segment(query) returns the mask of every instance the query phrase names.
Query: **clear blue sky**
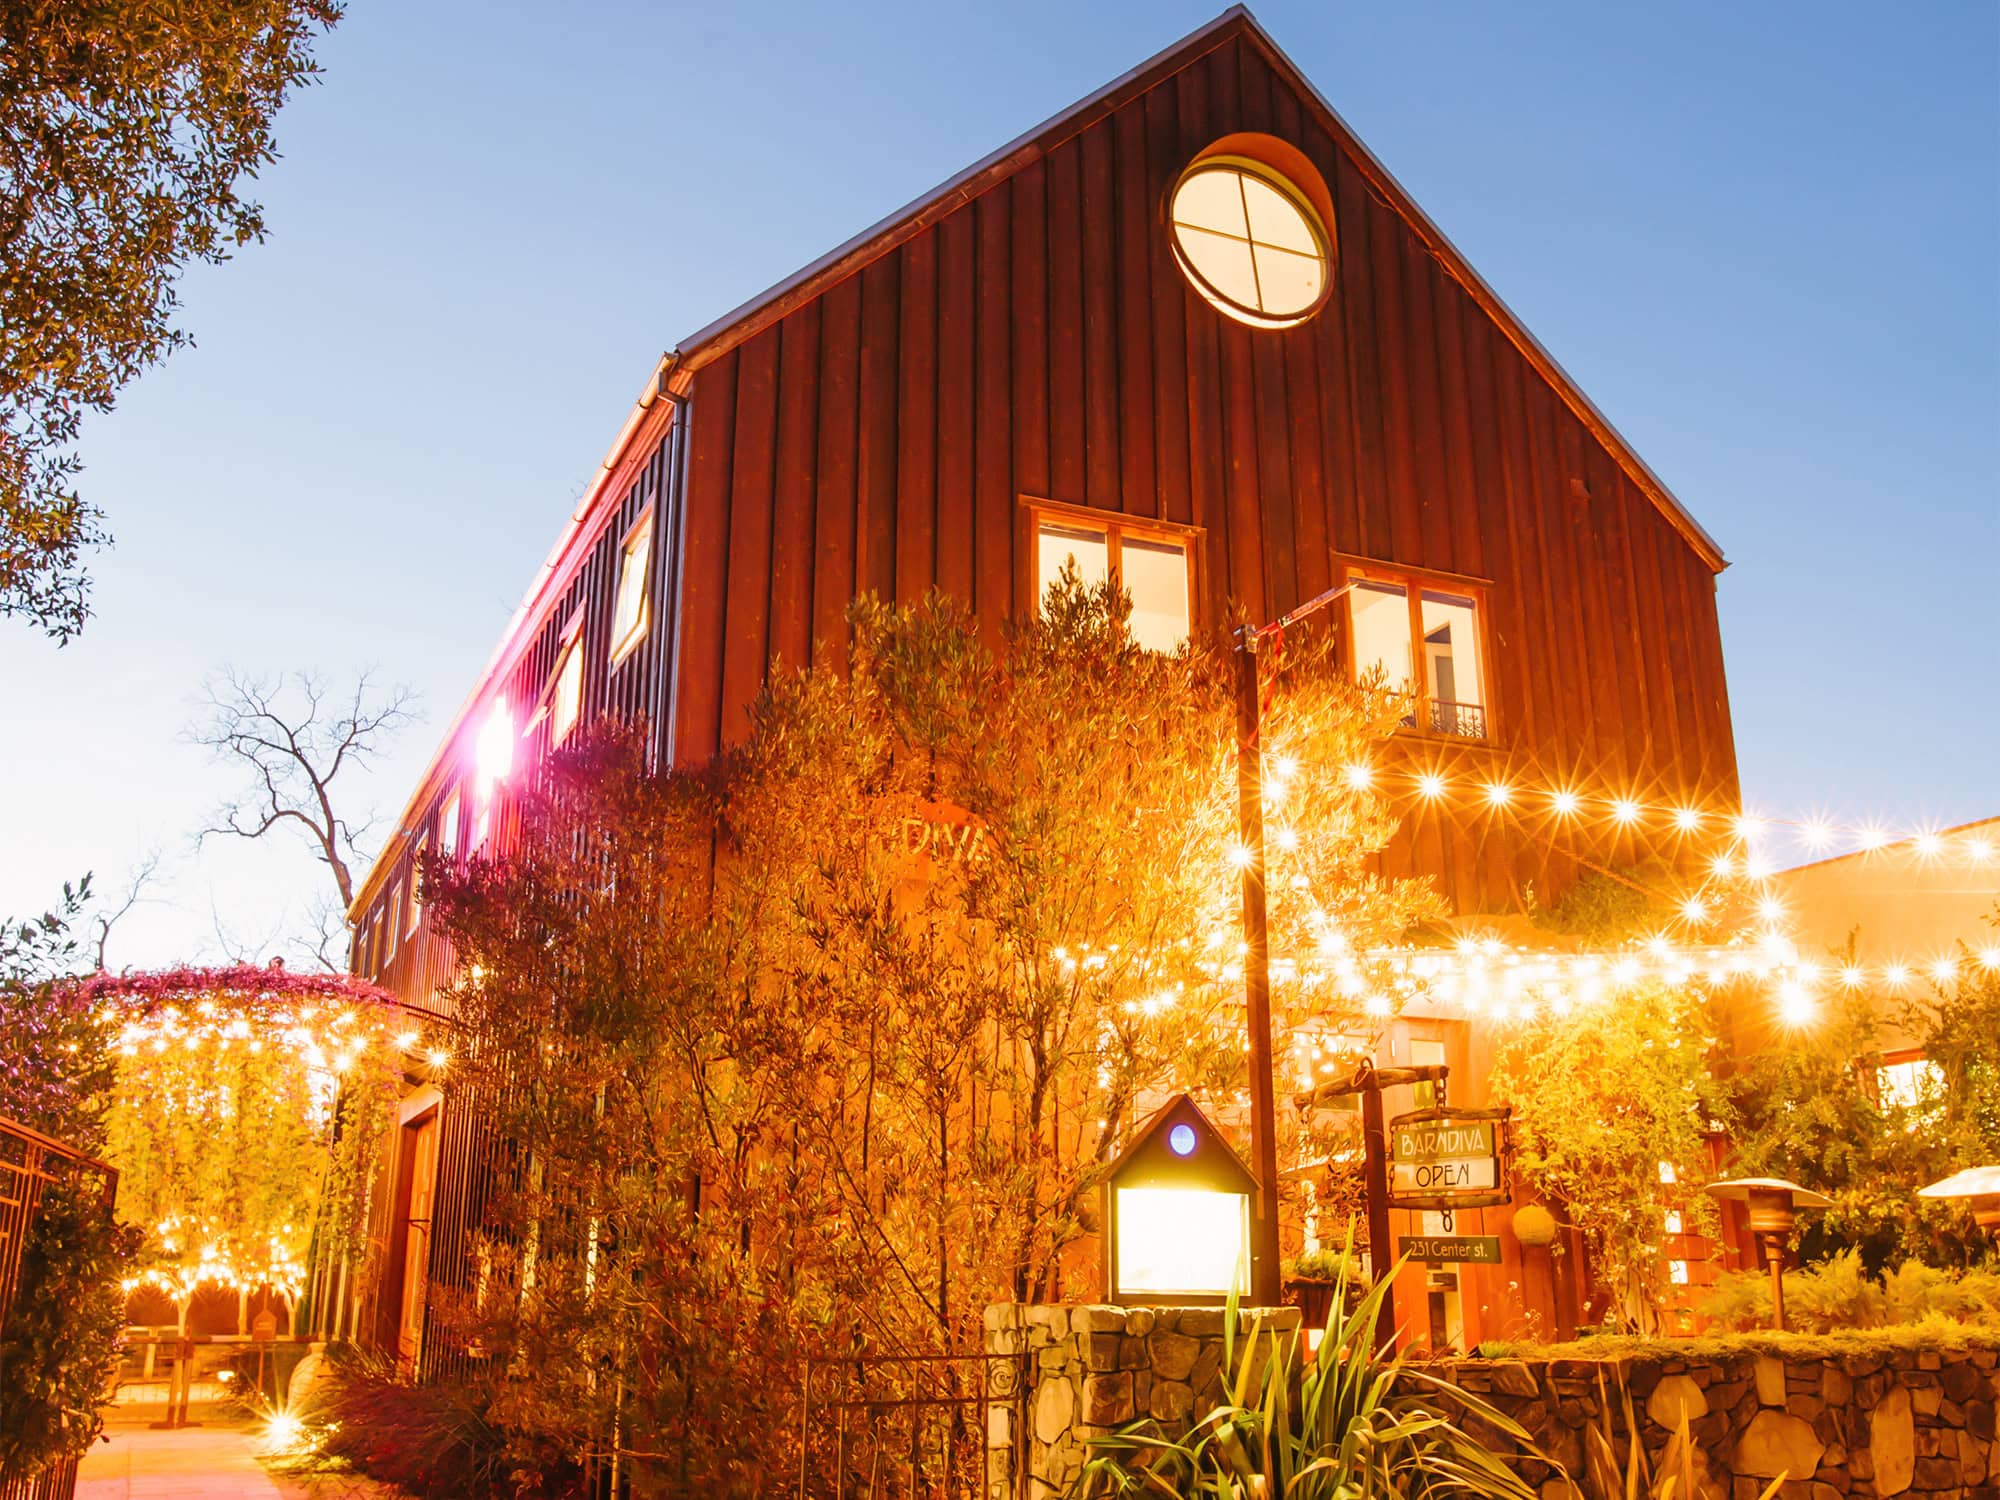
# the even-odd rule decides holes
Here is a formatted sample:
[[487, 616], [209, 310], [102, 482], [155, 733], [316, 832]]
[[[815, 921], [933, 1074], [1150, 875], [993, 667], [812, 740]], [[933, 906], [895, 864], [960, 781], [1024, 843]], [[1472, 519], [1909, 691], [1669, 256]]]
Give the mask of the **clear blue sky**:
[[[0, 913], [40, 906], [64, 877], [94, 867], [111, 884], [148, 844], [168, 847], [170, 878], [112, 942], [114, 966], [214, 953], [214, 918], [255, 946], [320, 875], [296, 846], [186, 853], [185, 839], [223, 784], [178, 734], [205, 671], [378, 665], [423, 692], [430, 715], [356, 792], [395, 812], [663, 348], [1212, 16], [1210, 1], [981, 7], [354, 2], [321, 53], [327, 76], [283, 112], [280, 161], [262, 180], [271, 240], [186, 282], [186, 322], [200, 344], [146, 377], [86, 433], [87, 492], [108, 511], [118, 546], [95, 559], [98, 617], [68, 650], [0, 623], [0, 672], [16, 709], [0, 742]], [[1722, 617], [1744, 785], [1753, 806], [1950, 823], [2000, 811], [2000, 682], [1994, 616], [2000, 565], [2000, 10], [1986, 0], [1908, 6], [1787, 3], [1634, 6], [1266, 0], [1258, 17], [1726, 548]]]

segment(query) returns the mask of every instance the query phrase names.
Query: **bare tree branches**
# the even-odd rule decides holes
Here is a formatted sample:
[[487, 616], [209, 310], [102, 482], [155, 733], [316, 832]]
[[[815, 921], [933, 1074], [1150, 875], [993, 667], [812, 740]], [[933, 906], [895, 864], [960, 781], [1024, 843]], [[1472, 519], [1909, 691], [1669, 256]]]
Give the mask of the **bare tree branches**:
[[99, 973], [107, 970], [106, 951], [109, 938], [114, 927], [137, 906], [147, 901], [145, 891], [158, 875], [163, 861], [163, 853], [157, 846], [148, 851], [134, 868], [116, 905], [93, 913], [91, 920], [96, 929], [95, 950], [95, 968]]
[[243, 774], [243, 790], [219, 806], [196, 844], [216, 835], [256, 840], [283, 829], [297, 832], [327, 868], [343, 924], [337, 929], [322, 921], [316, 949], [323, 962], [341, 931], [354, 894], [354, 869], [366, 863], [365, 845], [375, 819], [354, 814], [350, 790], [335, 785], [344, 772], [370, 764], [400, 729], [417, 719], [415, 692], [402, 685], [377, 690], [368, 671], [360, 672], [350, 688], [334, 686], [324, 675], [302, 671], [265, 679], [228, 669], [206, 680], [204, 707], [186, 738], [209, 749], [217, 760], [238, 765]]

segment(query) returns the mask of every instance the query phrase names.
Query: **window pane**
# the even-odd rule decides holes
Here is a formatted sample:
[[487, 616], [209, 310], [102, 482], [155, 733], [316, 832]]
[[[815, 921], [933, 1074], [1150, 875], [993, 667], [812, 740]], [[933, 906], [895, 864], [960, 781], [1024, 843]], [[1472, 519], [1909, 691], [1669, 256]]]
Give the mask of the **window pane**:
[[650, 555], [651, 522], [649, 518], [626, 544], [613, 617], [612, 636], [614, 655], [627, 648], [645, 625], [644, 590]]
[[1261, 244], [1297, 252], [1318, 261], [1322, 252], [1309, 226], [1293, 202], [1267, 183], [1246, 174], [1241, 180], [1248, 213], [1250, 237]]
[[458, 848], [460, 803], [458, 792], [454, 790], [445, 800], [439, 818], [438, 837], [440, 854], [445, 857], [453, 856]]
[[1179, 648], [1189, 635], [1189, 595], [1187, 554], [1183, 545], [1176, 543], [1125, 537], [1121, 545], [1122, 584], [1132, 597], [1132, 611], [1128, 628], [1135, 642], [1148, 650], [1170, 652]]
[[1422, 592], [1421, 603], [1426, 659], [1432, 700], [1439, 704], [1480, 707], [1484, 700], [1473, 599], [1428, 589]]
[[1247, 308], [1256, 309], [1261, 307], [1251, 246], [1247, 241], [1230, 238], [1183, 225], [1178, 232], [1180, 242], [1190, 264], [1222, 295]]
[[1085, 586], [1094, 587], [1103, 583], [1108, 575], [1108, 541], [1105, 533], [1088, 529], [1047, 524], [1040, 527], [1039, 538], [1037, 588], [1039, 597], [1045, 605], [1049, 587], [1058, 577], [1066, 560], [1073, 560]]
[[1230, 168], [1219, 168], [1190, 174], [1176, 191], [1171, 214], [1178, 224], [1194, 226], [1238, 238], [1248, 238], [1243, 191], [1240, 174]]
[[1358, 679], [1379, 667], [1388, 689], [1405, 690], [1413, 678], [1407, 592], [1402, 586], [1363, 580], [1350, 595], [1354, 642], [1354, 660]]
[[578, 645], [572, 644], [566, 651], [557, 676], [551, 715], [551, 743], [560, 744], [574, 727], [580, 715], [582, 688], [582, 653]]
[[1254, 248], [1261, 310], [1279, 316], [1301, 312], [1310, 308], [1320, 295], [1324, 268], [1320, 259], [1260, 245]]

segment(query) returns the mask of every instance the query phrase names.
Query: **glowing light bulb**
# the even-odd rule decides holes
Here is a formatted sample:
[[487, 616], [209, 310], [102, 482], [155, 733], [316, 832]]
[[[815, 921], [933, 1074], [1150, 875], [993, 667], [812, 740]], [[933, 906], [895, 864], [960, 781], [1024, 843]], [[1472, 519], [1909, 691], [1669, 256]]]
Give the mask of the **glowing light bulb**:
[[1948, 957], [1935, 960], [1930, 967], [1931, 978], [1941, 983], [1952, 981], [1957, 976], [1957, 963]]
[[1673, 814], [1673, 821], [1676, 829], [1682, 832], [1695, 832], [1701, 827], [1702, 816], [1698, 810], [1687, 807], [1676, 808]]
[[1943, 854], [1943, 841], [1936, 833], [1927, 831], [1918, 835], [1914, 841], [1914, 849], [1919, 858], [1928, 861], [1934, 861]]
[[1879, 828], [1870, 826], [1858, 830], [1857, 841], [1859, 848], [1865, 851], [1878, 850], [1888, 842], [1888, 834]]
[[1345, 780], [1350, 789], [1363, 792], [1371, 787], [1373, 780], [1373, 770], [1365, 763], [1355, 762], [1348, 765], [1344, 771]]
[[1552, 794], [1551, 801], [1551, 809], [1560, 816], [1567, 817], [1576, 815], [1580, 805], [1580, 800], [1575, 792], [1567, 789], [1561, 789]]
[[1231, 845], [1227, 855], [1231, 864], [1239, 870], [1246, 869], [1251, 865], [1253, 857], [1249, 847], [1240, 843]]
[[1294, 756], [1288, 754], [1275, 757], [1271, 765], [1272, 773], [1281, 779], [1289, 779], [1295, 776], [1299, 769], [1299, 763]]
[[1641, 809], [1635, 801], [1627, 798], [1621, 798], [1614, 801], [1611, 808], [1614, 821], [1622, 825], [1629, 825], [1638, 821], [1641, 815]]
[[1814, 852], [1822, 852], [1833, 843], [1833, 831], [1825, 822], [1813, 821], [1804, 825], [1801, 836], [1808, 849]]
[[1981, 866], [1991, 862], [1994, 856], [1994, 846], [1983, 838], [1967, 839], [1965, 846], [1965, 854], [1968, 862], [1976, 866]]
[[1490, 806], [1500, 808], [1509, 805], [1512, 797], [1512, 790], [1506, 783], [1488, 783], [1484, 793], [1485, 799]]
[[1780, 986], [1780, 1015], [1785, 1024], [1796, 1027], [1808, 1025], [1818, 1018], [1818, 1007], [1810, 991], [1797, 981], [1788, 981]]
[[1686, 920], [1692, 923], [1701, 923], [1707, 919], [1708, 912], [1705, 903], [1698, 897], [1691, 897], [1682, 904], [1681, 911]]
[[448, 1064], [449, 1056], [447, 1052], [441, 1049], [433, 1049], [426, 1055], [429, 1066], [434, 1070], [441, 1070]]
[[1733, 826], [1736, 837], [1747, 845], [1762, 836], [1764, 830], [1764, 825], [1761, 819], [1745, 814], [1737, 817]]
[[1989, 971], [2000, 970], [2000, 947], [1989, 947], [1979, 950], [1978, 959], [1979, 966]]
[[1726, 853], [1719, 853], [1711, 860], [1711, 868], [1714, 874], [1719, 877], [1727, 877], [1733, 874], [1735, 866], [1731, 856]]
[[1890, 963], [1883, 969], [1883, 979], [1892, 988], [1902, 988], [1909, 980], [1909, 969], [1902, 963]]
[[1296, 832], [1288, 826], [1277, 830], [1276, 841], [1280, 849], [1290, 853], [1298, 848], [1298, 838]]
[[1775, 898], [1767, 897], [1758, 903], [1758, 914], [1763, 921], [1774, 924], [1782, 921], [1785, 915], [1785, 909], [1782, 903]]
[[1424, 773], [1418, 777], [1417, 788], [1420, 794], [1427, 799], [1436, 799], [1444, 794], [1446, 787], [1443, 777], [1435, 773]]

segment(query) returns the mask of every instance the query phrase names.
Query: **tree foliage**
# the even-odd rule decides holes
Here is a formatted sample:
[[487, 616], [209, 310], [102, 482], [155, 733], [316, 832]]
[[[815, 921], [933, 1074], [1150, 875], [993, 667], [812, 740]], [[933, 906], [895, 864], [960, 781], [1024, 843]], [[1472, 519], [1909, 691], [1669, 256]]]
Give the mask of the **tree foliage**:
[[[507, 1353], [492, 1412], [527, 1454], [552, 1434], [630, 1432], [675, 1491], [752, 1492], [795, 1412], [802, 1352], [935, 1351], [976, 1346], [985, 1303], [1075, 1295], [1104, 1165], [1127, 1127], [1178, 1088], [1193, 1089], [1225, 1120], [1240, 1118], [1245, 1079], [1236, 919], [1234, 728], [1227, 655], [1198, 645], [1171, 657], [1140, 651], [1126, 635], [1124, 598], [1067, 577], [1042, 614], [996, 644], [951, 600], [855, 605], [849, 668], [777, 677], [756, 707], [746, 742], [701, 771], [646, 774], [640, 736], [612, 730], [561, 754], [519, 805], [518, 845], [502, 860], [427, 868], [428, 897], [463, 966], [452, 996], [468, 1028], [453, 1086], [482, 1101], [506, 1162], [488, 1205], [474, 1286], [432, 1294], [456, 1340]], [[1295, 642], [1271, 691], [1272, 749], [1311, 742], [1277, 793], [1294, 846], [1274, 856], [1273, 948], [1281, 1026], [1363, 1028], [1377, 975], [1365, 955], [1439, 911], [1427, 884], [1382, 881], [1367, 866], [1395, 822], [1339, 774], [1394, 729], [1396, 708], [1354, 688], [1310, 637]]]
[[158, 0], [0, 0], [0, 614], [19, 616], [60, 640], [75, 635], [88, 613], [84, 553], [104, 540], [99, 511], [77, 493], [75, 445], [85, 413], [109, 411], [124, 385], [190, 339], [176, 324], [179, 276], [190, 264], [221, 261], [265, 233], [261, 210], [241, 189], [276, 153], [272, 121], [289, 91], [315, 74], [311, 42], [341, 16], [338, 0], [209, 0], [165, 5]]

